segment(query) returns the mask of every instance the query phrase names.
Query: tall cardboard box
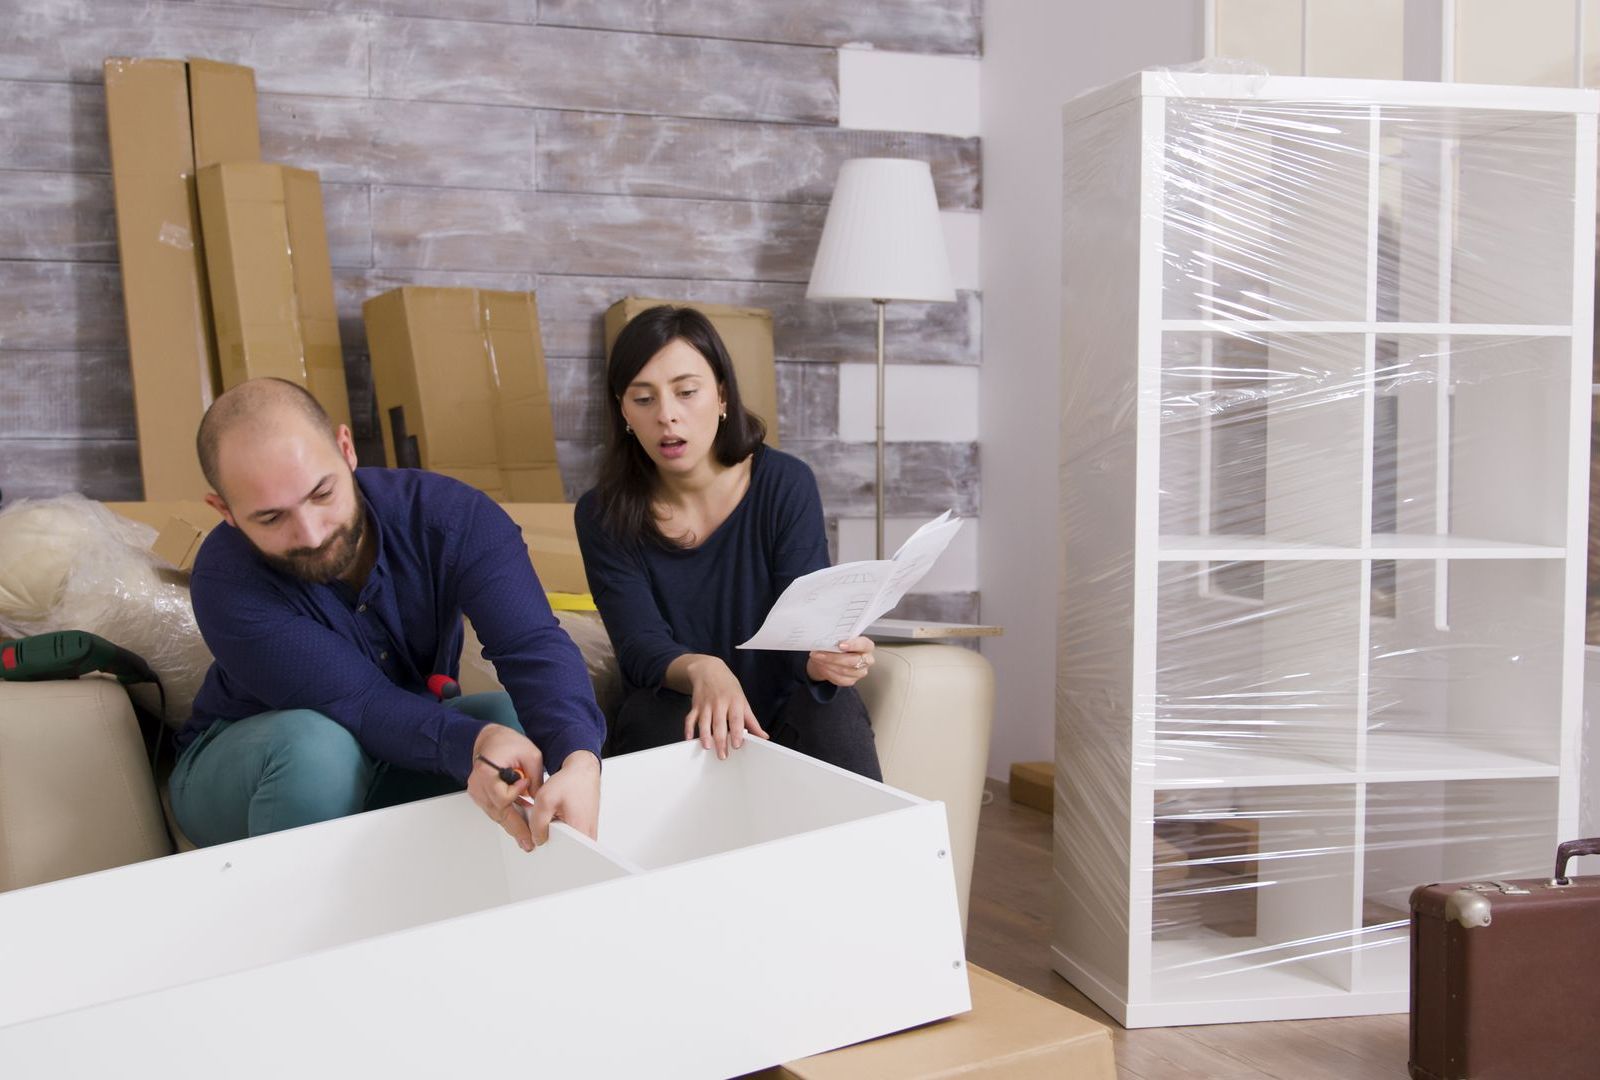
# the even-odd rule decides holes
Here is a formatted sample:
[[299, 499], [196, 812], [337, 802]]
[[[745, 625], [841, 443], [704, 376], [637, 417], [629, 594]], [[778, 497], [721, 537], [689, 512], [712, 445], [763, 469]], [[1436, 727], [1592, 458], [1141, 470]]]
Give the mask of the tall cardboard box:
[[253, 377], [275, 376], [307, 387], [337, 424], [350, 424], [350, 409], [337, 321], [319, 178], [315, 172], [260, 162], [226, 162], [205, 166], [197, 172], [197, 192], [205, 244], [222, 388], [227, 389]]
[[621, 329], [642, 311], [664, 304], [693, 308], [706, 316], [722, 339], [730, 355], [742, 400], [747, 410], [758, 415], [766, 424], [766, 445], [779, 446], [776, 373], [772, 315], [765, 309], [643, 298], [629, 296], [615, 303], [607, 310], [604, 321], [605, 347], [608, 358]]
[[556, 455], [551, 407], [535, 297], [532, 293], [404, 286], [368, 300], [363, 309], [387, 461], [451, 475], [504, 502], [561, 502], [564, 496]]
[[119, 249], [144, 494], [147, 499], [197, 498], [208, 490], [194, 453], [194, 436], [200, 420], [219, 388], [193, 179], [197, 161], [260, 157], [255, 88], [252, 69], [208, 61], [110, 58], [105, 62], [104, 73]]

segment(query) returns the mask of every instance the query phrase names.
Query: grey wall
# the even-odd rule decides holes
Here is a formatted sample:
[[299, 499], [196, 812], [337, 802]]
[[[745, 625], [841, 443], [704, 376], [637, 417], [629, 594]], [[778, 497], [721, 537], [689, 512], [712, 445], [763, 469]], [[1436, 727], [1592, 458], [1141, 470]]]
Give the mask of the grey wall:
[[982, 268], [988, 322], [981, 384], [984, 498], [990, 521], [1004, 520], [1006, 529], [987, 528], [979, 557], [985, 620], [1006, 626], [1004, 637], [984, 639], [983, 652], [996, 671], [996, 720], [988, 774], [1003, 778], [1015, 761], [1054, 759], [1057, 590], [1060, 538], [1057, 468], [1060, 432], [1062, 104], [1078, 94], [1150, 66], [1191, 63], [1203, 58], [1203, 5], [1200, 0], [1121, 0], [1117, 3], [1040, 5], [1032, 0], [988, 0], [985, 10], [986, 51], [982, 83], [983, 158], [990, 179], [991, 207], [985, 211]]
[[[975, 210], [981, 203], [977, 139], [838, 129], [838, 45], [855, 41], [898, 51], [976, 55], [980, 46], [978, 0], [637, 0], [269, 0], [262, 3], [0, 0], [0, 490], [6, 499], [76, 490], [101, 499], [140, 497], [100, 72], [105, 56], [206, 56], [256, 68], [264, 157], [321, 172], [356, 429], [367, 462], [380, 456], [360, 309], [363, 298], [401, 283], [454, 284], [537, 291], [556, 410], [558, 445], [569, 498], [589, 486], [603, 417], [601, 313], [626, 293], [769, 307], [775, 312], [782, 442], [816, 468], [829, 517], [872, 516], [872, 445], [838, 443], [838, 361], [872, 359], [872, 305], [807, 304], [803, 291], [838, 163], [856, 155], [915, 156], [931, 161], [942, 207]], [[979, 512], [975, 443], [890, 444], [888, 513]], [[979, 298], [968, 292], [957, 305], [891, 305], [896, 353], [919, 362], [979, 363]]]

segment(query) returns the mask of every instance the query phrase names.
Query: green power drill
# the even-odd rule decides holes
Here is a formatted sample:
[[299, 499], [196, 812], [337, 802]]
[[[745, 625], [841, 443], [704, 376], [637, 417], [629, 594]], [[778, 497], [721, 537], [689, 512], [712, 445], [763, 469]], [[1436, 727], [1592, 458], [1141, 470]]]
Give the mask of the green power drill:
[[[140, 683], [154, 683], [160, 699], [162, 714], [166, 712], [165, 691], [157, 675], [141, 657], [95, 634], [83, 631], [59, 631], [0, 642], [0, 679], [7, 681], [38, 681], [76, 678], [95, 671], [109, 674], [124, 686]], [[134, 700], [133, 706], [154, 771], [159, 762], [165, 727], [159, 715], [150, 714]]]
[[9, 681], [34, 681], [75, 678], [93, 672], [102, 672], [112, 675], [123, 685], [147, 682], [159, 683], [158, 677], [142, 658], [94, 634], [83, 631], [57, 631], [0, 643], [0, 678]]

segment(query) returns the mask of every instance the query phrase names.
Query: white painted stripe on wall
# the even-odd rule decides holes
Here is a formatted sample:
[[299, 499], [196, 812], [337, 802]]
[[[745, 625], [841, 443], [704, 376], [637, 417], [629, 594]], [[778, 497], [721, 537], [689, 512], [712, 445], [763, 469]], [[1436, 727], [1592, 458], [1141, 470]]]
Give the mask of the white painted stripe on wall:
[[[978, 563], [979, 519], [969, 518], [963, 524], [949, 546], [926, 575], [914, 588], [913, 592], [973, 591], [978, 588]], [[873, 519], [842, 519], [838, 523], [838, 550], [840, 562], [870, 560], [875, 554], [875, 524]], [[885, 540], [886, 556], [892, 555], [928, 518], [890, 518], [885, 519]]]
[[980, 257], [981, 213], [977, 211], [942, 211], [940, 215], [945, 235], [946, 248], [954, 287], [963, 290], [980, 290]]
[[927, 55], [842, 47], [839, 51], [840, 127], [846, 128], [941, 134], [969, 137], [979, 135], [979, 111], [980, 60], [976, 58]]
[[[979, 406], [979, 368], [970, 366], [890, 364], [886, 367], [886, 441], [972, 442], [978, 440]], [[870, 442], [876, 440], [876, 364], [846, 363], [839, 365], [839, 439], [848, 442]], [[886, 351], [893, 356], [896, 345], [892, 335], [886, 338]]]

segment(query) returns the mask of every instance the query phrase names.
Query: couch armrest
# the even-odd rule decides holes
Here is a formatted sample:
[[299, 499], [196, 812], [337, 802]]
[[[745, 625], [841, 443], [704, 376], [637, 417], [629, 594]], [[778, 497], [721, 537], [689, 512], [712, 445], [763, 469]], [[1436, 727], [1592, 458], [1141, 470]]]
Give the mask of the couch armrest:
[[974, 851], [993, 721], [994, 684], [992, 667], [979, 653], [945, 644], [879, 644], [872, 675], [857, 685], [870, 714], [885, 783], [926, 799], [942, 801], [946, 808], [963, 928], [966, 924]]
[[116, 681], [93, 676], [79, 680], [29, 683], [0, 683], [0, 891], [32, 885], [164, 855], [171, 851], [146, 753], [128, 695]]

